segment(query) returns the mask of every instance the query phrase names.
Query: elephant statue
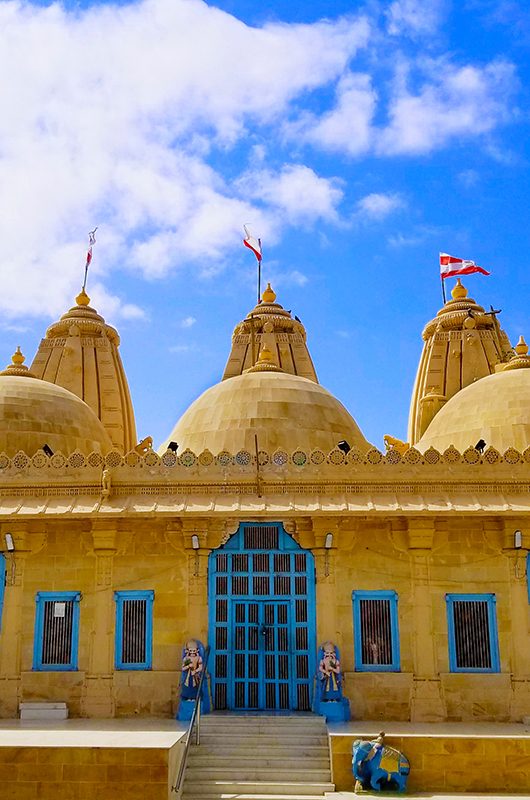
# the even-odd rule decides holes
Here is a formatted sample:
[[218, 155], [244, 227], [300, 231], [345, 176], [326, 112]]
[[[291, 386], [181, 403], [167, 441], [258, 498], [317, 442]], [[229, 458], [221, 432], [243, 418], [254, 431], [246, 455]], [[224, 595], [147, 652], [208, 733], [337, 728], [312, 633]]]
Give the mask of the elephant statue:
[[354, 776], [362, 788], [366, 790], [405, 792], [407, 779], [410, 771], [410, 765], [408, 759], [399, 751], [384, 744], [385, 735], [382, 731], [375, 740], [371, 741], [356, 740], [353, 745], [352, 760], [352, 768]]

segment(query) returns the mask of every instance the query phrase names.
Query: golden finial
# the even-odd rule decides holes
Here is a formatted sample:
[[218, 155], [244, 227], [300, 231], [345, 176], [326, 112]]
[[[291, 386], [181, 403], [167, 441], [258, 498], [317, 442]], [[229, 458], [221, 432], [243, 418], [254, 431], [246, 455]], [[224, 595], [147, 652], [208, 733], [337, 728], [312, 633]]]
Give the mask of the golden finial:
[[80, 306], [88, 306], [90, 302], [90, 298], [87, 294], [84, 288], [82, 288], [81, 292], [77, 295], [76, 300], [77, 305]]
[[528, 354], [528, 347], [522, 335], [521, 335], [517, 344], [514, 348], [515, 354], [504, 366], [502, 370], [509, 370], [523, 368], [530, 368], [530, 357]]
[[19, 344], [14, 354], [12, 356], [12, 364], [18, 367], [19, 366], [23, 364], [25, 360], [25, 356], [22, 354], [21, 349]]
[[28, 367], [24, 365], [25, 357], [21, 351], [20, 345], [18, 346], [15, 352], [12, 356], [12, 363], [7, 366], [6, 369], [0, 372], [0, 375], [4, 375], [11, 376], [15, 375], [36, 378], [29, 370]]
[[274, 303], [276, 299], [276, 295], [274, 291], [273, 292], [269, 281], [265, 290], [262, 295], [262, 301], [265, 303]]
[[453, 300], [462, 300], [468, 297], [468, 291], [462, 284], [460, 278], [457, 278], [457, 282], [453, 288], [451, 292], [451, 297], [452, 295]]
[[525, 341], [522, 335], [521, 335], [517, 344], [514, 349], [518, 356], [528, 356], [528, 346]]
[[272, 371], [283, 372], [279, 366], [274, 362], [273, 355], [267, 347], [263, 347], [260, 351], [257, 363], [245, 371], [244, 373], [266, 371]]

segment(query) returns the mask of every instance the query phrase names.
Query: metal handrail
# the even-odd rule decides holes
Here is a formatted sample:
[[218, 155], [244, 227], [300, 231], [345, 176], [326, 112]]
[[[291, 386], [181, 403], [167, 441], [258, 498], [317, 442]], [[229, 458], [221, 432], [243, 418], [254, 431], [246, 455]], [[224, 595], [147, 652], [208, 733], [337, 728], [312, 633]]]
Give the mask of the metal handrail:
[[184, 742], [184, 752], [180, 763], [179, 770], [175, 784], [170, 789], [178, 795], [181, 789], [187, 762], [188, 754], [195, 722], [197, 721], [196, 736], [196, 744], [200, 745], [200, 709], [203, 683], [206, 675], [208, 661], [211, 647], [208, 645], [205, 650], [203, 669], [200, 678], [192, 714]]

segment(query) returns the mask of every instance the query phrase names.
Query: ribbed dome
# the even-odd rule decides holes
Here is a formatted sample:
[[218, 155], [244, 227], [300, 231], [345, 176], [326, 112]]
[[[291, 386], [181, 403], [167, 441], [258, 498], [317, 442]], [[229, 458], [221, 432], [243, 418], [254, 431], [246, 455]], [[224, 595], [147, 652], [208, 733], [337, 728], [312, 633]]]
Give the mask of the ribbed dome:
[[522, 452], [530, 445], [530, 369], [507, 369], [483, 378], [463, 389], [447, 402], [437, 414], [416, 446], [422, 453], [431, 446], [442, 452], [452, 444], [461, 452], [483, 439], [488, 445], [503, 453], [510, 446]]
[[47, 444], [54, 452], [61, 451], [64, 455], [79, 450], [86, 454], [93, 451], [105, 453], [112, 449], [111, 441], [101, 422], [90, 408], [79, 398], [64, 388], [42, 380], [17, 374], [2, 374], [0, 378], [0, 451], [12, 456], [21, 449], [30, 456]]
[[259, 448], [272, 454], [278, 447], [290, 452], [298, 448], [309, 451], [318, 447], [327, 452], [343, 440], [365, 452], [370, 447], [354, 420], [342, 404], [320, 385], [311, 380], [279, 371], [274, 367], [270, 370], [256, 368], [241, 375], [226, 379], [207, 390], [184, 413], [160, 451], [164, 452], [171, 439], [179, 444], [179, 452], [187, 448], [197, 453], [207, 449], [216, 454], [224, 450], [235, 453], [244, 448], [254, 453], [255, 443], [254, 437], [257, 433]]

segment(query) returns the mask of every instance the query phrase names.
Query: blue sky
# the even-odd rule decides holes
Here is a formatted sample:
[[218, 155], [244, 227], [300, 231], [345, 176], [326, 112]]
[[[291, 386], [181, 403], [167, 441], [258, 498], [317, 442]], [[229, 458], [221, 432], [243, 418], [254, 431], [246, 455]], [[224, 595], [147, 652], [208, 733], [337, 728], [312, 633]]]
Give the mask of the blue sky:
[[25, 3], [0, 0], [0, 70], [10, 78], [0, 83], [0, 234], [3, 252], [0, 261], [1, 357], [6, 364], [18, 343], [30, 360], [47, 325], [70, 306], [82, 280], [88, 230], [99, 225], [88, 287], [94, 306], [121, 332], [122, 352], [135, 406], [139, 438], [149, 434], [160, 444], [190, 401], [221, 377], [234, 325], [255, 305], [255, 261], [241, 243], [243, 223], [250, 223], [264, 242], [263, 278], [271, 280], [280, 302], [303, 320], [320, 381], [348, 407], [368, 439], [381, 448], [385, 432], [405, 439], [410, 396], [421, 347], [421, 329], [441, 306], [438, 251], [472, 259], [492, 271], [491, 277], [473, 276], [464, 281], [477, 301], [503, 309], [501, 321], [513, 342], [521, 332], [530, 337], [528, 321], [530, 226], [528, 195], [528, 65], [530, 14], [517, 0], [391, 0], [367, 3], [227, 0], [209, 4], [194, 0], [146, 0], [134, 3]]

